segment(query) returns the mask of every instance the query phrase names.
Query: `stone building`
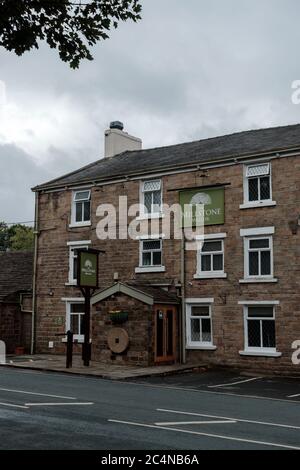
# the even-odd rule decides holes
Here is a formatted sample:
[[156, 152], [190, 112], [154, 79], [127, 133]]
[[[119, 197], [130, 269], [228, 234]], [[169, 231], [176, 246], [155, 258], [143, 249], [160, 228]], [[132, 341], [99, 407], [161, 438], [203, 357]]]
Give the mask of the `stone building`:
[[29, 252], [4, 252], [0, 254], [0, 340], [5, 342], [6, 346], [6, 351], [8, 354], [15, 353], [17, 348], [21, 348], [21, 351], [29, 353], [31, 348], [32, 314], [32, 289], [33, 267], [33, 253]]
[[[300, 244], [300, 125], [250, 131], [183, 144], [142, 150], [140, 140], [127, 135], [118, 121], [105, 134], [106, 148], [104, 158], [62, 177], [36, 187], [36, 235], [35, 328], [36, 352], [62, 353], [65, 349], [64, 341], [58, 335], [71, 328], [76, 342], [83, 342], [82, 320], [84, 312], [82, 295], [76, 285], [77, 250], [91, 247], [106, 251], [100, 256], [99, 271], [100, 285], [92, 300], [92, 320], [91, 333], [93, 358], [102, 361], [145, 365], [176, 362], [199, 362], [208, 364], [297, 373], [300, 366], [292, 363], [293, 345], [300, 337]], [[204, 204], [204, 232], [197, 250], [185, 250], [184, 242], [164, 234], [165, 205]], [[156, 223], [156, 234], [125, 239], [124, 234], [134, 217], [130, 214], [127, 222], [123, 220], [124, 210], [119, 209], [120, 199], [128, 205], [142, 204], [138, 219], [143, 224]], [[103, 204], [112, 204], [116, 209], [116, 239], [99, 239], [99, 229], [105, 213]]]

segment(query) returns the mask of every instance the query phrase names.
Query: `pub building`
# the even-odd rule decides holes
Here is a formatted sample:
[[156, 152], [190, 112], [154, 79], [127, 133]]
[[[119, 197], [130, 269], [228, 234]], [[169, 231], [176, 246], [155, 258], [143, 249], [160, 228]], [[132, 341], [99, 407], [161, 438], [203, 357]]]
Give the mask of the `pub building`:
[[[34, 295], [34, 350], [38, 353], [65, 353], [65, 338], [60, 336], [71, 329], [77, 352], [84, 339], [84, 299], [77, 285], [78, 250], [101, 249], [98, 270], [99, 284], [91, 298], [91, 318], [90, 331], [92, 359], [105, 363], [130, 364], [145, 366], [178, 363], [199, 363], [209, 366], [226, 366], [279, 373], [298, 373], [300, 369], [292, 360], [294, 342], [300, 339], [300, 125], [256, 130], [160, 148], [143, 149], [141, 140], [124, 132], [122, 123], [116, 121], [105, 133], [105, 146], [103, 158], [76, 171], [33, 188], [36, 198], [36, 227]], [[119, 211], [119, 197], [126, 197], [128, 206], [142, 204], [138, 219], [145, 224], [156, 222], [157, 232], [151, 236], [119, 237], [99, 239], [97, 227], [100, 220], [98, 208], [109, 203]], [[163, 231], [164, 207], [176, 204], [202, 207], [204, 226], [202, 241], [197, 250], [187, 250], [184, 240], [166, 236]], [[184, 214], [193, 226], [193, 216]], [[117, 229], [121, 223], [117, 212]], [[134, 218], [129, 216], [127, 224]]]

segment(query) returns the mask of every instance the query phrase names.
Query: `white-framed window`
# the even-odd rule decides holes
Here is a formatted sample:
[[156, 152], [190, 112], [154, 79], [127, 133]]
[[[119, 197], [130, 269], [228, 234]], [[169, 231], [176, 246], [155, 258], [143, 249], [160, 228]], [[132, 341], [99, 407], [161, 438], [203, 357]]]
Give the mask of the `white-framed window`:
[[246, 268], [246, 277], [273, 277], [273, 241], [271, 236], [266, 237], [250, 237], [245, 239], [246, 249], [247, 253], [246, 254], [247, 259]]
[[72, 221], [72, 225], [90, 225], [91, 219], [91, 190], [82, 189], [82, 190], [73, 191], [72, 199], [72, 215], [71, 219]]
[[274, 305], [261, 305], [244, 305], [245, 338], [245, 351], [254, 352], [265, 352], [276, 353], [276, 342], [275, 319], [275, 309]]
[[272, 183], [271, 164], [267, 162], [268, 163], [251, 164], [244, 166], [244, 204], [240, 207], [243, 208], [250, 206], [256, 206], [273, 205], [277, 204], [272, 200]]
[[274, 277], [273, 243], [273, 238], [274, 228], [263, 228], [257, 229], [241, 230], [241, 235], [244, 236], [244, 278], [241, 282], [246, 281], [253, 282], [258, 281], [273, 282], [277, 281]]
[[162, 239], [156, 240], [140, 240], [140, 267], [148, 268], [155, 267], [162, 267]]
[[66, 301], [66, 331], [70, 331], [74, 334], [73, 339], [79, 341], [84, 341], [84, 319], [85, 309], [84, 300]]
[[213, 299], [198, 299], [197, 301], [193, 300], [187, 300], [186, 307], [186, 326], [187, 348], [190, 349], [209, 349], [213, 350], [217, 348], [213, 344], [212, 315], [212, 305]]
[[201, 249], [198, 254], [198, 266], [197, 273], [201, 276], [213, 277], [217, 277], [224, 274], [224, 240], [208, 240], [204, 241]]
[[69, 251], [69, 276], [68, 283], [72, 285], [76, 285], [77, 281], [77, 270], [78, 266], [77, 262], [78, 254], [78, 250], [88, 250], [89, 247], [91, 243], [91, 241], [84, 241], [80, 242], [70, 242], [68, 243]]
[[155, 217], [160, 216], [162, 209], [162, 182], [159, 178], [158, 179], [145, 181], [141, 183], [141, 217]]

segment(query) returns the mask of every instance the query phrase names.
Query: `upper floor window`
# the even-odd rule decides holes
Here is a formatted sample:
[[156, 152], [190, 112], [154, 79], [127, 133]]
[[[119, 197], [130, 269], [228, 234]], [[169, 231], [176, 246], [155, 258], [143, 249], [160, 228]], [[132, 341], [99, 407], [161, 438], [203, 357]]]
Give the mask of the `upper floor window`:
[[91, 219], [91, 190], [81, 190], [79, 191], [74, 191], [73, 194], [72, 217], [72, 224], [82, 225], [89, 224]]
[[142, 183], [142, 189], [141, 187], [142, 197], [142, 215], [147, 216], [156, 216], [161, 213], [162, 203], [162, 185], [161, 180], [149, 180], [151, 181], [146, 181]]
[[272, 282], [276, 281], [273, 276], [274, 272], [273, 261], [273, 235], [275, 231], [274, 227], [267, 227], [265, 228], [258, 228], [241, 230], [241, 234], [244, 238], [244, 279], [240, 282], [255, 282], [259, 281]]
[[163, 265], [163, 242], [161, 238], [153, 238], [151, 239], [141, 239], [139, 243], [140, 243], [139, 266], [135, 270], [136, 273], [165, 272], [165, 268]]
[[68, 243], [69, 249], [69, 284], [75, 285], [77, 282], [77, 273], [78, 265], [77, 261], [78, 257], [78, 250], [88, 250], [89, 247], [91, 242], [89, 241], [81, 242], [70, 242]]
[[246, 273], [247, 277], [258, 277], [273, 276], [272, 247], [272, 237], [262, 238], [248, 238], [246, 241], [246, 251], [247, 261], [246, 265], [247, 269]]
[[198, 252], [197, 257], [197, 272], [194, 278], [216, 278], [220, 277], [224, 278], [227, 277], [224, 271], [224, 238], [226, 238], [226, 233], [222, 234], [211, 234], [205, 237], [201, 248]]
[[262, 163], [264, 164], [246, 165], [244, 172], [244, 204], [240, 207], [242, 208], [254, 206], [274, 205], [276, 204], [272, 199], [272, 188], [271, 167], [271, 163]]
[[162, 240], [144, 240], [146, 241], [141, 241], [141, 256], [140, 263], [141, 267], [148, 267], [161, 266], [162, 264]]

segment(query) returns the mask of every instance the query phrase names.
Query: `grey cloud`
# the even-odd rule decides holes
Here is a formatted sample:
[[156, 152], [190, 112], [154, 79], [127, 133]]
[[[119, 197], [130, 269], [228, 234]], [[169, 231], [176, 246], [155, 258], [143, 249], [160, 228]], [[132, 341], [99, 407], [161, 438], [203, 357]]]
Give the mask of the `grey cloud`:
[[[99, 44], [94, 49], [95, 61], [83, 63], [79, 71], [73, 71], [58, 59], [57, 54], [43, 45], [39, 51], [34, 51], [20, 58], [4, 51], [0, 51], [0, 79], [6, 82], [8, 97], [24, 109], [38, 110], [42, 123], [50, 123], [61, 138], [49, 143], [38, 165], [39, 152], [34, 155], [25, 154], [21, 143], [19, 148], [11, 145], [8, 159], [7, 147], [0, 147], [0, 167], [7, 170], [1, 189], [0, 218], [15, 216], [28, 218], [33, 212], [30, 186], [74, 169], [102, 156], [103, 132], [110, 120], [122, 119], [128, 131], [142, 138], [146, 146], [156, 146], [203, 138], [246, 129], [300, 122], [300, 107], [291, 104], [292, 81], [300, 78], [300, 71], [298, 57], [300, 4], [298, 0], [230, 0], [190, 1], [172, 0], [143, 1], [143, 19], [139, 24], [126, 23], [112, 33], [109, 40]], [[36, 148], [45, 146], [45, 134], [27, 125], [27, 135]], [[49, 103], [65, 103], [68, 108], [63, 123], [60, 116], [48, 112]], [[19, 191], [27, 206], [21, 212], [11, 188], [16, 178], [19, 182]], [[71, 118], [74, 114], [80, 118], [75, 126]], [[2, 204], [2, 199], [6, 193], [11, 195]], [[74, 134], [74, 144], [70, 135]]]

